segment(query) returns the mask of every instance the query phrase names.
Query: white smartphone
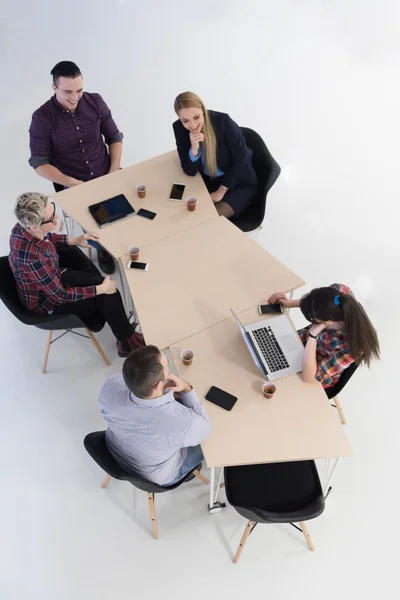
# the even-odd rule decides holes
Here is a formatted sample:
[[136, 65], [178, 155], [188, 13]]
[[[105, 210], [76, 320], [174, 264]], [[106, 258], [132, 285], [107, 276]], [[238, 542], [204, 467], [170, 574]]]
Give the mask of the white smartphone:
[[185, 184], [181, 183], [174, 183], [171, 190], [170, 196], [170, 200], [177, 201], [182, 201], [185, 189]]
[[136, 261], [129, 261], [127, 265], [128, 270], [129, 269], [132, 269], [144, 271], [147, 271], [149, 267], [149, 265], [150, 264]]
[[258, 311], [260, 315], [269, 314], [282, 314], [283, 312], [283, 308], [281, 304], [279, 303], [275, 303], [277, 304], [271, 304], [261, 305], [258, 307]]

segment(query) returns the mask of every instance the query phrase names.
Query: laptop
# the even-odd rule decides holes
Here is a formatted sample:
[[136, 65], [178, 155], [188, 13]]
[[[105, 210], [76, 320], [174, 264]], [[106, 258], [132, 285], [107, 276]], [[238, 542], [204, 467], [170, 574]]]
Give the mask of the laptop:
[[120, 194], [109, 199], [99, 202], [88, 207], [89, 211], [100, 228], [102, 228], [110, 224], [134, 215], [135, 211], [134, 209], [128, 201], [124, 194]]
[[256, 365], [263, 375], [271, 381], [293, 374], [300, 372], [302, 369], [302, 359], [304, 351], [304, 347], [287, 316], [283, 315], [273, 317], [245, 326], [244, 327], [232, 309], [230, 309], [244, 339], [252, 357]]

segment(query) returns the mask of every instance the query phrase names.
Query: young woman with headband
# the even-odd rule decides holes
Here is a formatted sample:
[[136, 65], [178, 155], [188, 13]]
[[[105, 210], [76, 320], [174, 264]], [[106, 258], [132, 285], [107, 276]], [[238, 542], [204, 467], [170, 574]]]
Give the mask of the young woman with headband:
[[251, 162], [252, 152], [247, 146], [241, 129], [227, 114], [214, 111], [207, 110], [202, 100], [195, 94], [191, 92], [185, 92], [178, 95], [174, 103], [174, 109], [179, 118], [173, 125], [177, 148], [183, 170], [187, 175], [194, 176], [199, 170], [219, 214], [228, 218], [237, 217], [251, 204], [257, 187], [257, 178]]
[[380, 359], [380, 348], [376, 331], [361, 304], [357, 301], [348, 287], [339, 284], [314, 289], [300, 299], [290, 301], [283, 292], [274, 293], [269, 299], [269, 303], [280, 303], [287, 308], [300, 307], [304, 317], [313, 324], [299, 331], [300, 338], [305, 346], [302, 368], [302, 377], [305, 382], [313, 382], [315, 377], [326, 389], [337, 383], [342, 372], [354, 362], [359, 365], [363, 364], [369, 367], [373, 359]]

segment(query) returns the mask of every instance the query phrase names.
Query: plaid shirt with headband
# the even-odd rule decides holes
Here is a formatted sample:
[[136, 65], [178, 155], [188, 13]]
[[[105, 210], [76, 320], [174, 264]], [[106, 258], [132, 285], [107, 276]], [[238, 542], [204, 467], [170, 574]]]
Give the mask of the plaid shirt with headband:
[[[337, 383], [343, 370], [349, 367], [354, 361], [349, 351], [345, 338], [345, 332], [342, 330], [324, 329], [318, 336], [316, 353], [317, 365], [316, 379], [321, 382], [324, 388], [331, 387]], [[335, 283], [330, 286], [338, 290], [339, 295], [353, 294], [347, 286]], [[305, 346], [309, 336], [309, 331], [312, 325], [299, 330], [298, 334]]]

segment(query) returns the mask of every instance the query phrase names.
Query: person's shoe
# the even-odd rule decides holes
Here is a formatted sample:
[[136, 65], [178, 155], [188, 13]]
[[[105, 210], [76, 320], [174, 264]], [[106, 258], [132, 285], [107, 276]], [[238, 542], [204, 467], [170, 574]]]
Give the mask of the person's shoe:
[[117, 345], [118, 355], [123, 358], [125, 358], [131, 354], [135, 350], [146, 345], [144, 341], [143, 335], [139, 333], [135, 333], [129, 338], [128, 338], [122, 342], [117, 340]]
[[131, 352], [137, 349], [146, 345], [145, 342], [143, 335], [137, 332], [134, 332], [127, 340], [127, 341], [131, 349]]
[[103, 249], [98, 249], [97, 252], [99, 267], [105, 274], [110, 275], [114, 273], [116, 268], [114, 260], [112, 256]]
[[[192, 471], [185, 477], [184, 481], [187, 482], [188, 482], [192, 480], [197, 476], [193, 474], [193, 471]], [[196, 470], [200, 472], [202, 467], [202, 463], [199, 464], [192, 470]]]

